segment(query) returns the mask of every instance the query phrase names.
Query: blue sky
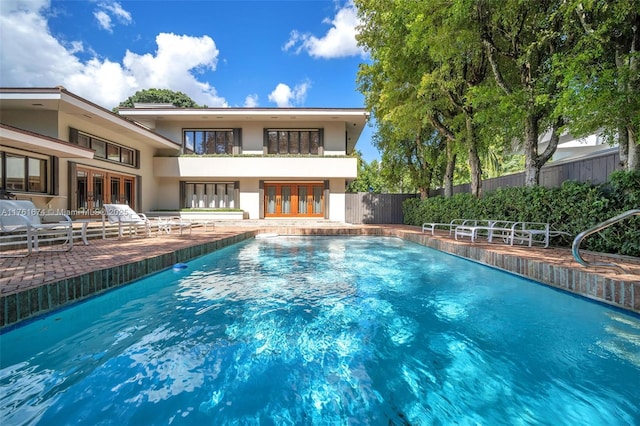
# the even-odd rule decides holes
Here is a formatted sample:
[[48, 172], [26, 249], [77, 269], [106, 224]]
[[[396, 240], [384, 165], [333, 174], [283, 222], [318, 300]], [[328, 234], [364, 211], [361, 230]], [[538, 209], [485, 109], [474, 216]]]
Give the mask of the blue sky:
[[[232, 1], [210, 0], [137, 0], [133, 1], [87, 0], [0, 0], [0, 87], [52, 87], [61, 85], [76, 94], [109, 109], [139, 90], [150, 88], [164, 88], [184, 92], [198, 103], [209, 106], [306, 107], [364, 107], [363, 96], [357, 90], [355, 82], [359, 64], [368, 60], [366, 54], [355, 42], [357, 15], [351, 0], [328, 1], [322, 0], [240, 0]], [[372, 127], [366, 126], [357, 146], [366, 161], [379, 160], [379, 153], [371, 144]]]

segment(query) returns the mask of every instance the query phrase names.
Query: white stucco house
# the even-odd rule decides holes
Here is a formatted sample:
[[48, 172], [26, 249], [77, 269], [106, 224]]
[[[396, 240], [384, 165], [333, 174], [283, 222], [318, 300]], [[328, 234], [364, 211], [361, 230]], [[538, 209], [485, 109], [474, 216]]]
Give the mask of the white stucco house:
[[179, 108], [163, 104], [144, 104], [122, 109], [116, 114], [74, 94], [61, 87], [53, 88], [0, 88], [0, 191], [10, 193], [21, 199], [30, 199], [40, 208], [66, 210], [75, 218], [98, 216], [103, 203], [114, 202], [126, 203], [138, 211], [165, 211], [242, 210], [245, 217], [255, 219], [311, 217], [344, 222], [346, 184], [357, 177], [357, 159], [351, 155], [368, 118], [367, 112], [360, 108]]
[[[610, 149], [612, 146], [608, 144], [605, 138], [602, 134], [593, 134], [583, 137], [578, 138], [567, 132], [560, 136], [557, 148], [552, 158], [553, 162], [572, 160]], [[543, 152], [548, 145], [551, 137], [551, 131], [547, 131], [539, 137], [539, 152]]]

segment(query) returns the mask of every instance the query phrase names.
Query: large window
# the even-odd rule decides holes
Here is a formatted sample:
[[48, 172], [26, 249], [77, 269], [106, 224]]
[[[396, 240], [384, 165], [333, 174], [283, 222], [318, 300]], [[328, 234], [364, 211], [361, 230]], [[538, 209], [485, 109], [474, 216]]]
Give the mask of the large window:
[[236, 183], [226, 182], [185, 182], [183, 191], [184, 195], [181, 208], [206, 208], [210, 209], [217, 208], [229, 208], [231, 209], [238, 208], [236, 197]]
[[13, 191], [47, 193], [47, 168], [48, 160], [11, 153], [0, 152], [0, 188], [9, 192]]
[[95, 153], [94, 158], [100, 159], [133, 167], [137, 167], [137, 160], [139, 152], [130, 148], [96, 137], [90, 135], [73, 128], [70, 128], [70, 142], [85, 147], [93, 149]]
[[268, 154], [290, 154], [319, 155], [322, 145], [322, 133], [320, 129], [289, 130], [283, 129], [268, 129], [266, 132], [266, 146]]
[[240, 129], [205, 129], [201, 130], [184, 130], [183, 135], [183, 147], [185, 153], [194, 153], [199, 155], [208, 154], [240, 154]]

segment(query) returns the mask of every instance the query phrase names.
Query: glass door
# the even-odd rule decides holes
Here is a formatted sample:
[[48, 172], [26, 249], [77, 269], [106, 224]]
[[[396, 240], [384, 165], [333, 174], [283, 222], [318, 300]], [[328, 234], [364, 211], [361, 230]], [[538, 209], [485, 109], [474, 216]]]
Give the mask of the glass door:
[[264, 205], [265, 217], [324, 217], [324, 195], [323, 186], [316, 183], [271, 183], [265, 185]]
[[105, 177], [104, 173], [100, 172], [94, 172], [91, 174], [92, 178], [92, 191], [91, 195], [92, 207], [90, 208], [97, 210], [101, 209], [104, 203], [105, 187]]
[[281, 186], [281, 204], [280, 215], [289, 215], [292, 213], [291, 208], [291, 186]]
[[110, 203], [115, 204], [121, 204], [121, 185], [122, 181], [120, 177], [112, 176], [110, 178]]
[[101, 215], [101, 210], [105, 202], [116, 203], [124, 203], [134, 207], [135, 197], [135, 179], [134, 177], [110, 173], [105, 171], [92, 169], [81, 167], [77, 167], [74, 181], [71, 186], [75, 188], [75, 205], [72, 205], [72, 209], [75, 210], [74, 216], [81, 217], [95, 217]]

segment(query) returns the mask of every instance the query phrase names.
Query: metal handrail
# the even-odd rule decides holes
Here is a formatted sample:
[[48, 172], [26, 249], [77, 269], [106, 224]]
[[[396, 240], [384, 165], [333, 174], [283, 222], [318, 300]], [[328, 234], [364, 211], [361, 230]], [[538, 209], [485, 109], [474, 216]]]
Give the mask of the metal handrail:
[[572, 246], [572, 253], [576, 261], [580, 264], [586, 267], [604, 267], [613, 268], [622, 273], [627, 273], [629, 272], [617, 264], [604, 262], [588, 262], [583, 259], [579, 252], [579, 246], [584, 238], [592, 234], [600, 231], [622, 220], [634, 215], [640, 215], [640, 209], [633, 209], [605, 221], [577, 235], [574, 240]]

